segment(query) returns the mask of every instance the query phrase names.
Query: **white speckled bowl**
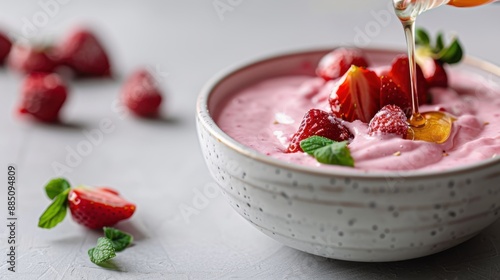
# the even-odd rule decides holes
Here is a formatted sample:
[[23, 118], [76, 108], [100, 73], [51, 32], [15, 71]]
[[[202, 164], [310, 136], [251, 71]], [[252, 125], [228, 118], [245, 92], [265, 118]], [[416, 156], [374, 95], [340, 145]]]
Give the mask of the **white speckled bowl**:
[[[403, 260], [429, 255], [446, 249], [468, 240], [493, 222], [499, 217], [500, 203], [500, 157], [444, 172], [382, 172], [366, 174], [356, 169], [343, 173], [291, 164], [274, 159], [253, 150], [235, 141], [221, 130], [211, 117], [211, 112], [217, 111], [227, 96], [253, 83], [274, 76], [297, 74], [314, 74], [314, 68], [321, 57], [331, 49], [324, 49], [271, 57], [225, 72], [208, 83], [199, 96], [197, 107], [197, 126], [202, 150], [210, 172], [221, 187], [223, 193], [233, 208], [258, 229], [281, 243], [300, 250], [325, 257], [345, 260], [374, 262]], [[487, 77], [500, 84], [500, 68], [468, 57], [460, 67]], [[368, 58], [386, 60], [389, 64], [398, 51], [367, 49]]]

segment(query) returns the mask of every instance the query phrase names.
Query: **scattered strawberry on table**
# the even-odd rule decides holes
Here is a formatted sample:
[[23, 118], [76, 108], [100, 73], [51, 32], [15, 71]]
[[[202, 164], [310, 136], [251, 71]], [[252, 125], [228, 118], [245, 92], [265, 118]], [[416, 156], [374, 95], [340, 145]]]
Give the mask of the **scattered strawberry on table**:
[[8, 57], [8, 63], [10, 68], [14, 70], [24, 74], [28, 74], [36, 72], [44, 72], [49, 73], [54, 71], [58, 65], [58, 63], [51, 52], [52, 51], [50, 47], [40, 46], [31, 46], [17, 43], [13, 45], [13, 46]]
[[24, 81], [21, 90], [21, 98], [18, 106], [18, 112], [22, 114], [28, 114], [40, 121], [45, 122], [56, 122], [59, 118], [59, 112], [63, 105], [67, 97], [67, 88], [65, 84], [58, 74], [52, 73], [32, 73], [27, 76]]
[[46, 194], [53, 202], [40, 217], [38, 227], [50, 229], [54, 227], [58, 224], [65, 218], [68, 206], [69, 207], [73, 220], [82, 225], [92, 229], [95, 229], [113, 225], [132, 216], [136, 208], [135, 204], [129, 202], [120, 196], [117, 191], [109, 188], [93, 188], [81, 186], [75, 188], [71, 188], [69, 183], [66, 179], [60, 178], [50, 180], [45, 187]]
[[145, 69], [141, 69], [134, 72], [126, 81], [122, 90], [122, 100], [128, 109], [136, 115], [142, 117], [154, 117], [158, 116], [160, 106], [162, 102], [162, 96], [161, 91], [158, 87], [158, 84], [155, 78]]
[[[380, 76], [372, 69], [368, 69], [369, 65], [361, 50], [346, 48], [340, 48], [325, 55], [320, 61], [316, 71], [317, 75], [327, 81], [332, 80], [336, 83], [328, 99], [331, 112], [327, 112], [316, 109], [312, 109], [307, 112], [296, 133], [292, 136], [286, 152], [290, 153], [299, 152], [304, 152], [314, 157], [320, 163], [348, 166], [354, 166], [354, 162], [350, 156], [349, 143], [355, 138], [344, 122], [360, 121], [367, 124], [369, 136], [374, 137], [399, 137], [405, 139], [410, 136], [411, 131], [407, 118], [411, 116], [412, 108], [412, 101], [410, 84], [409, 61], [407, 55], [400, 55], [395, 57], [389, 69], [379, 69]], [[417, 30], [417, 43], [420, 47], [417, 51], [417, 97], [419, 105], [432, 103], [429, 89], [436, 87], [448, 87], [448, 79], [444, 65], [458, 63], [463, 55], [463, 51], [457, 38], [454, 38], [449, 46], [445, 46], [442, 33], [438, 34], [434, 44], [425, 30]]]
[[68, 66], [75, 71], [76, 74], [82, 76], [105, 77], [111, 76], [111, 68], [109, 59], [106, 51], [101, 43], [95, 35], [90, 30], [83, 28], [79, 28], [72, 31], [61, 43], [57, 45], [56, 50], [60, 63]]
[[[7, 37], [0, 33], [0, 63], [7, 61], [9, 68], [27, 76], [21, 91], [21, 104], [16, 112], [31, 114], [37, 119], [44, 122], [57, 122], [60, 110], [69, 93], [68, 88], [59, 74], [62, 66], [68, 68], [78, 77], [111, 77], [112, 71], [109, 56], [104, 46], [93, 32], [86, 28], [75, 28], [62, 40], [46, 46], [28, 44], [19, 42], [12, 44]], [[146, 69], [138, 69], [124, 83], [120, 96], [123, 103], [135, 116], [151, 118], [158, 117], [163, 98], [162, 93], [155, 78]]]
[[3, 64], [8, 56], [12, 46], [12, 42], [11, 41], [6, 35], [1, 32], [0, 33], [0, 64]]

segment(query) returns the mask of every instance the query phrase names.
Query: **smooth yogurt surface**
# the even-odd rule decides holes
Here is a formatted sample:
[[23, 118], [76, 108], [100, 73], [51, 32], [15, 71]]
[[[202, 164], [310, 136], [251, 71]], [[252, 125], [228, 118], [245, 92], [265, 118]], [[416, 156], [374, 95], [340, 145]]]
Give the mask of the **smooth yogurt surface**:
[[[433, 97], [433, 104], [419, 107], [421, 112], [443, 109], [453, 114], [457, 119], [453, 124], [451, 136], [445, 143], [441, 144], [403, 139], [393, 136], [371, 136], [367, 135], [368, 125], [359, 121], [343, 122], [355, 137], [348, 145], [355, 163], [355, 168], [363, 170], [443, 170], [491, 158], [500, 153], [500, 88], [477, 74], [455, 71], [450, 71], [449, 76], [450, 88], [444, 89], [435, 88], [430, 90]], [[223, 131], [237, 141], [261, 153], [287, 162], [322, 168], [347, 168], [317, 163], [315, 159], [304, 153], [285, 153], [292, 135], [296, 132], [305, 113], [310, 109], [315, 108], [331, 112], [327, 99], [337, 81], [324, 82], [321, 78], [306, 76], [285, 76], [262, 81], [230, 96], [225, 106], [215, 114], [215, 121]]]

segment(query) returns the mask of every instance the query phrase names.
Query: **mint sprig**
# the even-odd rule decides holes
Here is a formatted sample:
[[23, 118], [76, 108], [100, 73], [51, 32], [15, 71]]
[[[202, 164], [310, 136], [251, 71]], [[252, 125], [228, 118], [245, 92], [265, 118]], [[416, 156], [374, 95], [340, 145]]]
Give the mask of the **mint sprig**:
[[46, 184], [45, 189], [47, 196], [51, 199], [53, 199], [58, 195], [64, 191], [68, 189], [70, 189], [70, 185], [68, 181], [66, 179], [62, 178], [56, 178], [51, 180]]
[[115, 257], [116, 256], [115, 249], [111, 240], [105, 237], [100, 237], [98, 239], [96, 247], [92, 248], [88, 250], [88, 254], [91, 261], [92, 262], [99, 265], [100, 264], [105, 262]]
[[436, 37], [435, 43], [433, 44], [432, 40], [427, 31], [421, 28], [418, 28], [415, 33], [415, 37], [416, 45], [420, 48], [416, 51], [419, 55], [428, 56], [441, 63], [454, 64], [460, 62], [463, 57], [464, 52], [459, 40], [457, 37], [452, 38], [451, 43], [447, 46], [445, 45], [444, 40], [444, 36], [442, 32], [439, 32]]
[[308, 138], [301, 141], [300, 145], [303, 151], [310, 155], [314, 157], [318, 162], [326, 164], [346, 166], [350, 167], [354, 167], [354, 160], [351, 155], [349, 150], [347, 141], [337, 142], [327, 138], [319, 136], [312, 136]]
[[133, 236], [127, 233], [114, 228], [108, 227], [104, 227], [103, 230], [105, 234], [106, 238], [108, 238], [112, 243], [115, 249], [115, 251], [119, 252], [123, 250], [130, 245], [133, 241]]
[[71, 187], [69, 183], [66, 179], [62, 178], [56, 178], [51, 180], [46, 184], [44, 188], [47, 195], [53, 201], [39, 218], [38, 226], [41, 228], [49, 229], [54, 227], [58, 224], [63, 221], [66, 215], [67, 211], [68, 204], [67, 200]]
[[90, 248], [88, 251], [90, 261], [98, 265], [102, 265], [109, 260], [115, 257], [117, 252], [123, 251], [126, 248], [132, 243], [133, 239], [132, 235], [114, 228], [108, 227], [104, 227], [103, 229], [105, 236], [98, 239], [96, 247]]

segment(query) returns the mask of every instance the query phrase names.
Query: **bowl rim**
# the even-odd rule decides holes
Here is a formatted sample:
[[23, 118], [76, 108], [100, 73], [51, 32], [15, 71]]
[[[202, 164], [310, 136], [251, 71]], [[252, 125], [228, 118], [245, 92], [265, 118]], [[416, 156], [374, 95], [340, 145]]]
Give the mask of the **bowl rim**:
[[[332, 47], [323, 47], [299, 49], [262, 55], [236, 63], [223, 69], [210, 78], [201, 89], [197, 99], [196, 110], [196, 117], [199, 123], [213, 136], [222, 144], [241, 155], [278, 168], [299, 172], [311, 175], [331, 177], [346, 177], [360, 179], [381, 179], [386, 180], [390, 178], [398, 177], [408, 179], [419, 179], [424, 178], [450, 176], [486, 168], [500, 164], [500, 155], [473, 163], [441, 170], [398, 170], [392, 171], [370, 170], [362, 170], [354, 168], [350, 168], [328, 169], [302, 165], [281, 160], [268, 156], [242, 144], [237, 141], [220, 129], [215, 121], [210, 114], [208, 107], [208, 102], [213, 91], [223, 82], [239, 72], [244, 71], [262, 63], [267, 63], [271, 61], [290, 57], [303, 55], [309, 53], [328, 52], [341, 47], [350, 47], [348, 46], [334, 46]], [[475, 67], [493, 74], [500, 77], [500, 67], [492, 63], [473, 57], [465, 55], [462, 63]], [[405, 50], [393, 47], [365, 47], [359, 49], [366, 51], [398, 54], [399, 53], [405, 53]]]

